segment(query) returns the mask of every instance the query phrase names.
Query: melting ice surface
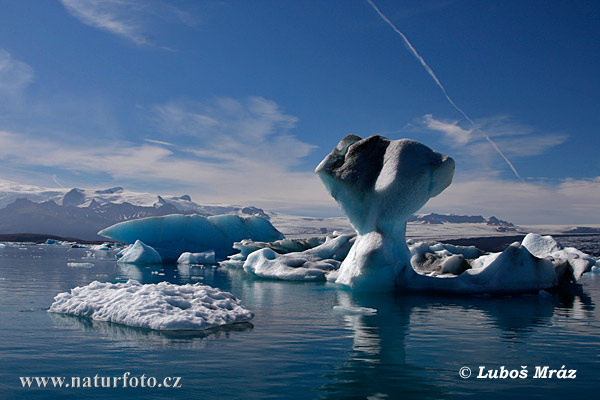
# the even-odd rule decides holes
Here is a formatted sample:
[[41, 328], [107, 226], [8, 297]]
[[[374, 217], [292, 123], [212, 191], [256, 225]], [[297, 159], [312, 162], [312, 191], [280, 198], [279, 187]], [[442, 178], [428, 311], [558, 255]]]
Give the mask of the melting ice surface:
[[99, 232], [99, 235], [115, 240], [130, 244], [134, 243], [138, 240], [155, 249], [165, 262], [175, 262], [183, 252], [201, 252], [213, 250], [217, 258], [223, 258], [236, 252], [232, 246], [234, 242], [249, 239], [268, 242], [283, 239], [283, 235], [273, 227], [269, 221], [258, 216], [244, 217], [233, 215], [223, 215], [206, 217], [198, 215], [170, 215], [162, 217], [152, 217], [122, 222], [109, 227]]
[[156, 284], [141, 284], [133, 279], [123, 283], [103, 283], [94, 281], [85, 286], [77, 287], [57, 295], [49, 309], [50, 312], [87, 317], [95, 320], [116, 323], [134, 327], [158, 330], [203, 330], [240, 322], [246, 322], [253, 318], [253, 314], [241, 306], [239, 300], [229, 293], [200, 283], [179, 285], [163, 282]]

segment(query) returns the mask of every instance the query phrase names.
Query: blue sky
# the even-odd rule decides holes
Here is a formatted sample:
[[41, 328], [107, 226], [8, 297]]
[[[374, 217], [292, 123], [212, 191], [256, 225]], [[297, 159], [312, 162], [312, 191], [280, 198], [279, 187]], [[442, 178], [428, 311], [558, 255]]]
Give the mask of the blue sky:
[[[392, 139], [410, 137], [455, 158], [457, 165], [453, 186], [425, 206], [424, 211], [493, 215], [519, 223], [600, 224], [600, 161], [598, 157], [600, 116], [600, 4], [593, 2], [535, 1], [372, 1], [408, 39], [447, 90], [449, 97], [474, 121], [474, 127], [447, 100], [436, 83], [388, 24], [365, 1], [190, 1], [92, 0], [32, 1], [1, 1], [0, 29], [0, 179], [45, 186], [84, 187], [124, 186], [130, 189], [173, 194], [190, 193], [195, 201], [254, 205], [274, 210], [316, 215], [337, 215], [337, 208], [313, 173], [314, 166], [347, 134], [381, 134]], [[521, 182], [484, 136], [489, 135], [523, 178]]]

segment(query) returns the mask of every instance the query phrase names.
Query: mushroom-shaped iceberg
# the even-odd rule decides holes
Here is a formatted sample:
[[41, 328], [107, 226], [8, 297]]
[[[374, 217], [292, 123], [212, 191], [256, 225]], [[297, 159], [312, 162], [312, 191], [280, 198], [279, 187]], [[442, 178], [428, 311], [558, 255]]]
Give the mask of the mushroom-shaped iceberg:
[[362, 139], [355, 135], [347, 135], [318, 166], [315, 171], [329, 192], [345, 212], [358, 235], [354, 244], [340, 268], [336, 282], [347, 285], [355, 289], [377, 290], [398, 286], [397, 281], [403, 270], [410, 269], [410, 253], [405, 240], [406, 220], [432, 197], [437, 195], [450, 185], [454, 171], [454, 160], [415, 141], [406, 139], [392, 140], [377, 135]]

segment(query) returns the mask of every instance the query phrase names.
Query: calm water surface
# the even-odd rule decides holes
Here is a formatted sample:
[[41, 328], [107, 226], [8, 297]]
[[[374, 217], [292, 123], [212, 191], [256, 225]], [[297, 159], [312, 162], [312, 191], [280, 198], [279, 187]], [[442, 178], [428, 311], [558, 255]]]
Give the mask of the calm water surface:
[[[479, 398], [588, 398], [600, 385], [600, 316], [596, 304], [600, 298], [600, 274], [585, 274], [580, 285], [568, 292], [545, 296], [521, 296], [509, 298], [470, 297], [466, 298], [401, 295], [358, 296], [330, 285], [254, 280], [240, 270], [206, 267], [142, 267], [117, 265], [111, 252], [38, 245], [8, 245], [0, 251], [0, 399], [25, 398], [187, 398], [210, 399], [239, 398], [345, 399], [366, 398], [410, 399]], [[129, 279], [153, 284], [164, 280], [178, 284], [202, 282], [231, 292], [256, 314], [252, 323], [204, 335], [166, 334], [45, 312], [56, 294], [95, 280], [117, 282]], [[182, 388], [22, 389], [19, 376], [119, 376], [127, 371], [136, 376], [181, 377]], [[509, 369], [529, 368], [528, 379], [476, 380], [477, 367], [498, 368], [502, 365]], [[578, 370], [575, 380], [533, 379], [535, 365]], [[376, 308], [377, 315], [348, 315], [333, 311], [335, 305]], [[465, 365], [474, 371], [470, 379], [459, 378], [458, 370]], [[90, 263], [73, 267], [66, 263]]]

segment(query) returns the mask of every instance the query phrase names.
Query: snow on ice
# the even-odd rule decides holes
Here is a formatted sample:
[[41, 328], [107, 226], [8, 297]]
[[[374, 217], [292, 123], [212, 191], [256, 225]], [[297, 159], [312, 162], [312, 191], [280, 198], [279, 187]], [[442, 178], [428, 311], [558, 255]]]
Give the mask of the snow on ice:
[[85, 286], [76, 287], [68, 292], [59, 293], [48, 311], [86, 317], [100, 321], [104, 321], [142, 328], [158, 330], [202, 330], [235, 323], [246, 322], [253, 318], [253, 313], [241, 306], [239, 300], [229, 293], [200, 283], [179, 285], [163, 282], [156, 284], [141, 284], [133, 279], [125, 283], [103, 283], [95, 281]]

